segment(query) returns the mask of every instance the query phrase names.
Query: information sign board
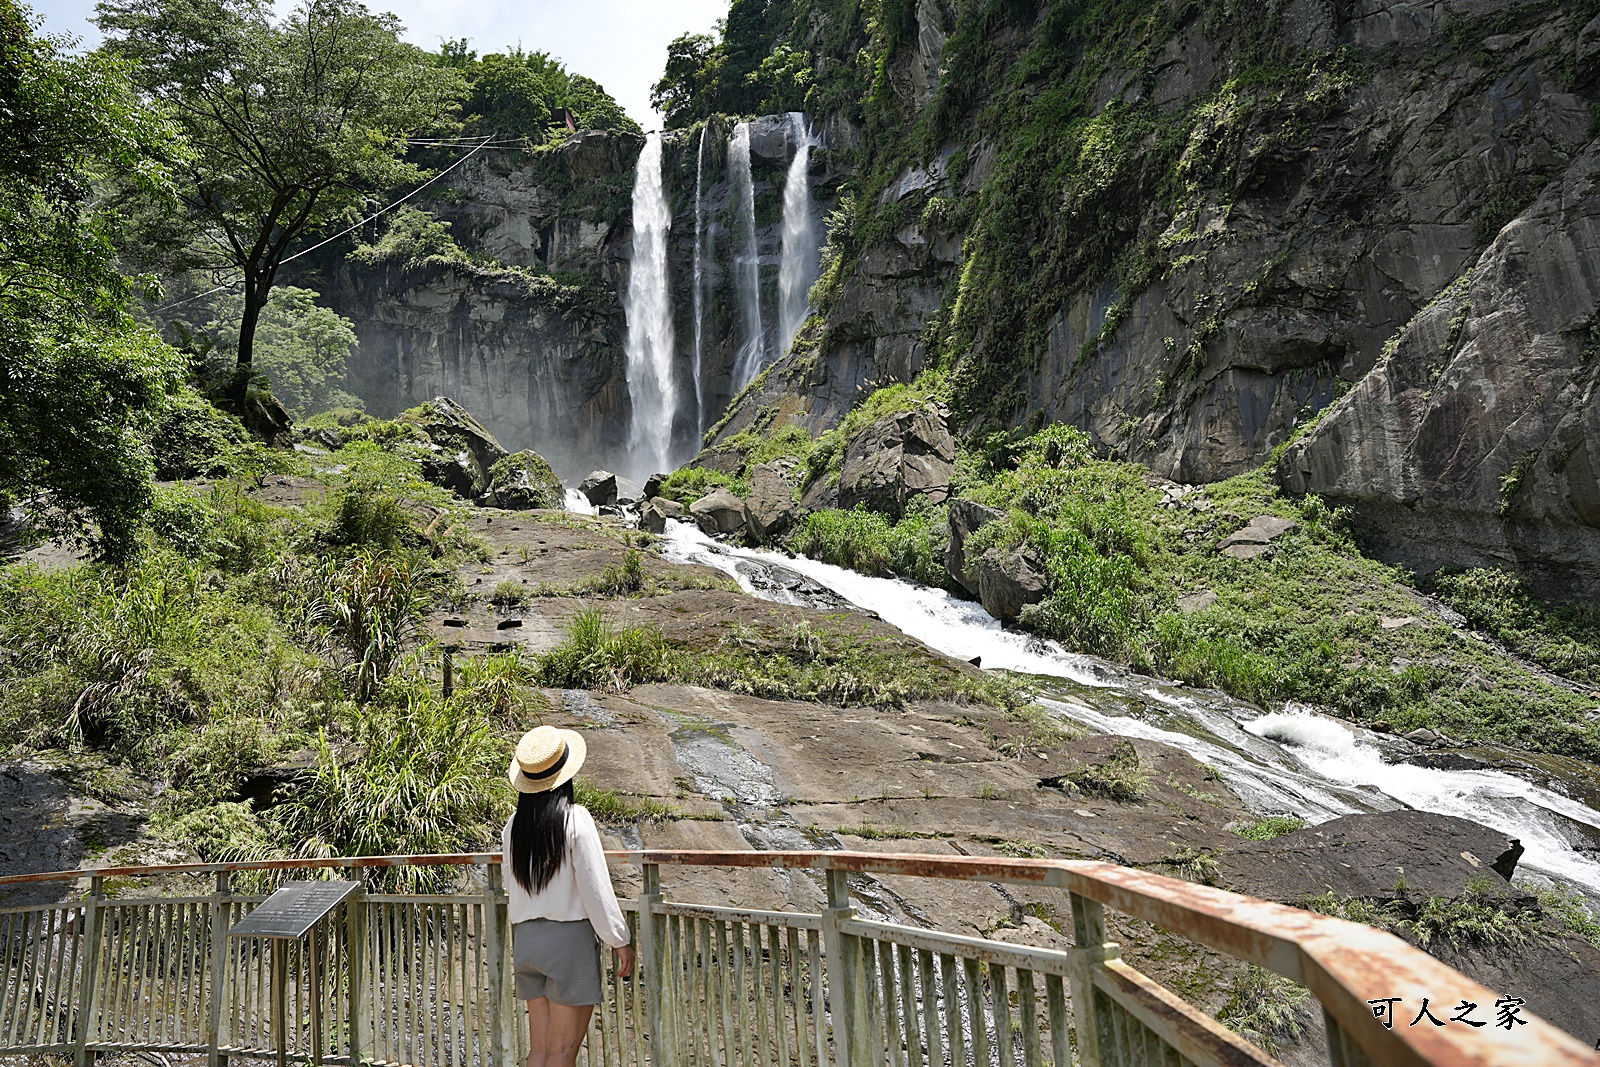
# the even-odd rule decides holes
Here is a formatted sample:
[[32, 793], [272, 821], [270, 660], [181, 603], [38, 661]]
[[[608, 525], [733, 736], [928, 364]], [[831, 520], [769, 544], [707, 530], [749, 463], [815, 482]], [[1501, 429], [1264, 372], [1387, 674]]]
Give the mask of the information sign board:
[[229, 935], [284, 939], [302, 938], [312, 927], [359, 887], [359, 883], [347, 881], [305, 881], [286, 883], [230, 929]]

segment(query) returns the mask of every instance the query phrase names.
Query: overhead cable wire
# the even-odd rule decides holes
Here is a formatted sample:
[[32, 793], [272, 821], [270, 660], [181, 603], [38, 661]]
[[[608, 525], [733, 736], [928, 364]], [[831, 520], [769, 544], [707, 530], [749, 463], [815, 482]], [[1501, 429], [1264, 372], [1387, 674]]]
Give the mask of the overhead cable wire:
[[[279, 265], [286, 264], [317, 250], [375, 220], [403, 203], [446, 175], [486, 147], [490, 147], [491, 137], [478, 144], [468, 153], [403, 196], [363, 219], [313, 245], [283, 259]], [[182, 306], [239, 284], [239, 280], [233, 280], [196, 295], [164, 305], [155, 310], [159, 312]]]

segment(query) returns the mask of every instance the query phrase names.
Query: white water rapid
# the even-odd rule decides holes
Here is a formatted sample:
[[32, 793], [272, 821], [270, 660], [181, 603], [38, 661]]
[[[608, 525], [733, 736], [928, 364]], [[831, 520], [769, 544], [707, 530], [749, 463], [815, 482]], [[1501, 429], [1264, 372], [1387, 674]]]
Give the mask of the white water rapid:
[[734, 361], [732, 390], [734, 396], [742, 391], [765, 365], [765, 338], [760, 301], [760, 266], [755, 217], [755, 198], [750, 148], [750, 123], [742, 122], [735, 126], [729, 145], [728, 168], [732, 197], [734, 229], [733, 279], [741, 329], [740, 345]]
[[697, 147], [694, 213], [695, 226], [693, 252], [693, 329], [692, 374], [695, 396], [695, 424], [696, 442], [706, 429], [702, 378], [702, 359], [705, 292], [704, 279], [704, 263], [710, 256], [707, 246], [709, 235], [705, 222], [703, 183], [707, 126], [702, 126]]
[[733, 576], [747, 593], [782, 602], [805, 603], [805, 596], [770, 578], [771, 570], [792, 572], [877, 615], [938, 651], [964, 659], [980, 656], [983, 669], [1001, 669], [1065, 680], [1058, 693], [1041, 680], [1039, 702], [1057, 714], [1104, 733], [1145, 738], [1171, 744], [1216, 767], [1249, 807], [1261, 813], [1293, 813], [1313, 824], [1345, 814], [1408, 807], [1465, 818], [1520, 839], [1526, 850], [1520, 864], [1600, 896], [1600, 865], [1574, 847], [1573, 824], [1600, 829], [1600, 812], [1515, 776], [1495, 770], [1449, 771], [1384, 761], [1372, 739], [1333, 720], [1293, 708], [1265, 715], [1221, 695], [1157, 682], [1092, 657], [1072, 654], [1053, 642], [1004, 629], [979, 606], [934, 589], [899, 580], [875, 578], [801, 557], [735, 547], [714, 541], [692, 525], [670, 521], [662, 553], [670, 560], [711, 566]]
[[809, 183], [810, 136], [803, 113], [793, 111], [788, 117], [796, 149], [786, 175], [783, 205], [782, 241], [779, 277], [780, 312], [780, 353], [787, 352], [808, 314], [808, 295], [818, 273], [819, 245]]
[[678, 403], [672, 364], [674, 340], [667, 272], [667, 235], [672, 220], [662, 183], [662, 135], [658, 132], [648, 136], [638, 161], [633, 196], [632, 258], [625, 307], [627, 324], [626, 375], [633, 407], [628, 447], [631, 476], [641, 480], [655, 471], [672, 469], [672, 429]]

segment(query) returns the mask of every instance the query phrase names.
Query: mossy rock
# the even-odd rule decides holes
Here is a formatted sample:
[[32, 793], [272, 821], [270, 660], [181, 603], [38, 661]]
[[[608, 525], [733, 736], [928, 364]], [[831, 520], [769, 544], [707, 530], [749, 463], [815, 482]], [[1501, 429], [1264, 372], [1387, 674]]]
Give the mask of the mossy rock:
[[541, 508], [558, 509], [563, 506], [565, 489], [550, 465], [541, 455], [531, 450], [523, 450], [506, 456], [491, 465], [488, 496], [493, 506], [513, 510], [525, 510]]
[[227, 468], [225, 454], [229, 448], [243, 445], [250, 437], [238, 419], [222, 411], [200, 396], [191, 393], [175, 398], [160, 416], [150, 440], [150, 448], [158, 479], [169, 480], [221, 475]]

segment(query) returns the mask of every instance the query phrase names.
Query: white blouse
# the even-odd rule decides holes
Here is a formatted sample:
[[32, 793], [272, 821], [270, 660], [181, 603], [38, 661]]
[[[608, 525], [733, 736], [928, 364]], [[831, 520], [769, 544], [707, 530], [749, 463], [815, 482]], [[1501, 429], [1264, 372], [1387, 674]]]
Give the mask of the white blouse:
[[512, 820], [508, 820], [502, 833], [504, 883], [508, 894], [508, 920], [512, 924], [539, 918], [561, 921], [588, 920], [602, 942], [614, 948], [624, 947], [630, 943], [629, 931], [612, 886], [598, 830], [590, 813], [581, 804], [569, 807], [567, 852], [562, 865], [544, 888], [533, 895], [525, 890], [512, 873], [511, 836]]

